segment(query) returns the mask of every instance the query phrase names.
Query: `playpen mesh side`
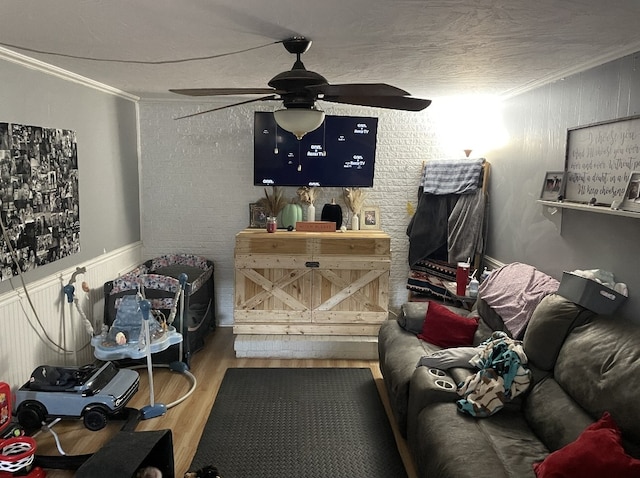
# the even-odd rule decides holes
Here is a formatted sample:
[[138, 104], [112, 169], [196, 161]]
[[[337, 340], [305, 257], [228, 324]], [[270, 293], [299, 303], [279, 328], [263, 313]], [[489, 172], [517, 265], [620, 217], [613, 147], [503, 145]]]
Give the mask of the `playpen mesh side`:
[[180, 272], [186, 272], [188, 276], [188, 280], [191, 289], [191, 293], [195, 293], [204, 284], [211, 278], [214, 269], [213, 263], [204, 257], [187, 254], [175, 254], [171, 255], [166, 255], [155, 258], [145, 262], [144, 266], [148, 268], [148, 272], [166, 275], [177, 278]]
[[147, 264], [151, 270], [155, 270], [172, 265], [184, 265], [201, 269], [206, 271], [210, 266], [210, 262], [205, 257], [188, 254], [173, 254], [169, 255], [163, 255], [150, 260]]
[[104, 285], [105, 299], [104, 323], [108, 325], [112, 324], [123, 297], [137, 292], [142, 285], [144, 294], [151, 304], [152, 309], [160, 311], [167, 317], [174, 304], [175, 295], [180, 285], [178, 278], [183, 271], [188, 277], [185, 292], [185, 312], [187, 317], [182, 330], [185, 341], [185, 352], [188, 356], [203, 346], [205, 335], [215, 328], [215, 312], [213, 282], [214, 263], [203, 257], [186, 254], [161, 256], [147, 261], [139, 267]]

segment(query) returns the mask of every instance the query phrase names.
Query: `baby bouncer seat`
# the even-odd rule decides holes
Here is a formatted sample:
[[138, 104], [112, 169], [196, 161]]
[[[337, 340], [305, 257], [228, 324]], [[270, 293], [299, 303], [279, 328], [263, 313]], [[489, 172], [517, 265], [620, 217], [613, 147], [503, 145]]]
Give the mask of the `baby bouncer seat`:
[[140, 291], [151, 304], [151, 308], [154, 314], [160, 314], [167, 318], [171, 315], [171, 309], [180, 304], [174, 304], [176, 293], [181, 286], [179, 279], [182, 274], [187, 274], [187, 279], [181, 299], [184, 316], [181, 324], [176, 317], [174, 325], [183, 338], [182, 346], [171, 346], [166, 350], [153, 355], [154, 363], [169, 363], [180, 360], [188, 365], [192, 354], [204, 347], [204, 340], [207, 334], [215, 329], [214, 270], [214, 263], [205, 257], [189, 254], [173, 254], [161, 256], [148, 260], [140, 266], [118, 278], [104, 284], [105, 305], [104, 310], [104, 324], [110, 327], [114, 323], [120, 306], [126, 296], [135, 295]]

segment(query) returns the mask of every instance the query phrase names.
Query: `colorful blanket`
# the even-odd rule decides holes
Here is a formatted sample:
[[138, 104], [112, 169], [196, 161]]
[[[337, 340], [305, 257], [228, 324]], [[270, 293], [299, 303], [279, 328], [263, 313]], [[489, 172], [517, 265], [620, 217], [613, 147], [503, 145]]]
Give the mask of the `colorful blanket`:
[[480, 370], [459, 384], [457, 392], [462, 398], [457, 401], [458, 411], [477, 417], [487, 417], [494, 414], [503, 408], [505, 404], [528, 389], [531, 379], [531, 372], [525, 367], [528, 361], [521, 342], [508, 337], [506, 333], [501, 331], [495, 331], [492, 336], [480, 345], [478, 353], [470, 360], [470, 364]]

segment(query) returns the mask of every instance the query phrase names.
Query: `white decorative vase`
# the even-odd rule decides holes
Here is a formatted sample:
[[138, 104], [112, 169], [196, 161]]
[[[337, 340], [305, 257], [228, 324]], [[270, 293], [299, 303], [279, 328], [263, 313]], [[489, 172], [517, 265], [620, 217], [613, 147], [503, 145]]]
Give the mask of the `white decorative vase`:
[[310, 204], [307, 209], [307, 222], [311, 221], [315, 221], [315, 206], [312, 204]]
[[351, 229], [354, 231], [358, 231], [360, 228], [359, 220], [359, 216], [357, 214], [353, 214], [351, 221]]

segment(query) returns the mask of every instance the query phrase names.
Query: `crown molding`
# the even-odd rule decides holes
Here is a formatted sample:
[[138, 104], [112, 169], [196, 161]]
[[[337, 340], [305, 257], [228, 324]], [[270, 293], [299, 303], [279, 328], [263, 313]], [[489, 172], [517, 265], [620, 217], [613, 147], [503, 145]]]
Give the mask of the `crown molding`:
[[140, 100], [140, 97], [85, 77], [69, 71], [13, 51], [0, 46], [0, 59], [5, 60], [42, 73], [54, 76], [58, 78], [92, 88], [102, 92], [136, 102]]
[[542, 86], [558, 81], [563, 80], [569, 77], [603, 65], [606, 63], [617, 60], [636, 53], [640, 52], [640, 41], [621, 49], [617, 49], [601, 55], [596, 56], [588, 61], [582, 63], [573, 67], [558, 71], [550, 75], [531, 81], [520, 86], [509, 90], [500, 95], [502, 99], [508, 99], [530, 91]]

